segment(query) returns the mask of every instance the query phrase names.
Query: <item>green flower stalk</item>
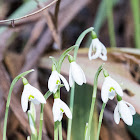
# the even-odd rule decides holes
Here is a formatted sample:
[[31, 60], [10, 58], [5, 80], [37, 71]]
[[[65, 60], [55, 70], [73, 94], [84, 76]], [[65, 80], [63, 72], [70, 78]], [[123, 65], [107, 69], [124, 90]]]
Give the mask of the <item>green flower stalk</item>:
[[[74, 60], [76, 61], [78, 50], [82, 41], [86, 35], [90, 32], [92, 32], [94, 28], [92, 27], [89, 28], [82, 32], [80, 36], [78, 38], [74, 46], [75, 46], [74, 55]], [[74, 98], [75, 87], [75, 83], [73, 83], [73, 86], [71, 88], [70, 101], [70, 105], [69, 106], [72, 114], [73, 114], [73, 110]], [[70, 140], [71, 134], [72, 120], [73, 119], [70, 120], [69, 118], [68, 122], [67, 135], [67, 140]]]
[[98, 126], [97, 135], [97, 139], [95, 140], [99, 140], [100, 131], [103, 117], [104, 110], [106, 105], [106, 103], [103, 103], [102, 107], [99, 118]]
[[54, 123], [54, 140], [58, 140], [58, 124], [59, 122], [58, 121]]
[[59, 126], [58, 130], [59, 128], [59, 140], [63, 140], [62, 133], [62, 123], [60, 121]]
[[30, 70], [25, 72], [19, 75], [12, 81], [9, 92], [6, 105], [5, 117], [4, 122], [3, 135], [3, 140], [6, 140], [6, 136], [7, 122], [9, 109], [11, 97], [12, 92], [15, 85], [17, 81], [21, 78], [25, 76], [31, 72], [35, 71], [32, 69]]
[[98, 77], [103, 68], [103, 65], [101, 65], [98, 69], [95, 76], [94, 81], [94, 86], [93, 90], [92, 101], [90, 111], [89, 119], [88, 124], [88, 128], [86, 140], [89, 140], [90, 136], [91, 127], [93, 115], [95, 103], [97, 91], [97, 89]]
[[[44, 108], [44, 104], [41, 104], [40, 117], [39, 131], [39, 133], [38, 140], [42, 140], [42, 135], [43, 121], [43, 117], [44, 111], [43, 113]], [[48, 90], [44, 96], [44, 97], [47, 101], [48, 98], [48, 96], [49, 98], [52, 93], [49, 91]]]
[[39, 133], [38, 140], [42, 140], [42, 135], [43, 121], [43, 114], [44, 104], [41, 104], [40, 117], [39, 131]]

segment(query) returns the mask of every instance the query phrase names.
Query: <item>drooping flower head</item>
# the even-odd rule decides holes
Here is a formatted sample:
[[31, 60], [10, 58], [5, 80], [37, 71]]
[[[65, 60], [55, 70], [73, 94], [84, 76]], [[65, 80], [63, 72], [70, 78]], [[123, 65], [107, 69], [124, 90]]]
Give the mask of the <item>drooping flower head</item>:
[[48, 83], [48, 87], [50, 92], [55, 93], [57, 92], [55, 91], [57, 91], [59, 86], [61, 83], [60, 78], [62, 80], [67, 91], [69, 91], [69, 86], [67, 80], [60, 74], [56, 71], [56, 68], [54, 64], [53, 64], [52, 68], [52, 72], [49, 78]]
[[69, 108], [61, 99], [57, 98], [55, 100], [54, 98], [53, 111], [54, 122], [59, 121], [61, 121], [63, 116], [63, 113], [65, 113], [68, 118], [71, 119], [72, 119], [72, 114]]
[[28, 101], [32, 101], [34, 104], [38, 104], [42, 103], [45, 104], [46, 102], [45, 98], [44, 97], [40, 91], [34, 87], [29, 84], [26, 78], [23, 78], [24, 89], [23, 90], [21, 98], [21, 103], [23, 111], [26, 112], [28, 107]]
[[123, 92], [121, 87], [120, 86], [115, 80], [110, 77], [106, 70], [104, 70], [104, 74], [105, 78], [101, 91], [101, 97], [104, 103], [105, 103], [109, 100], [107, 99], [111, 99], [112, 100], [115, 96], [116, 92], [119, 96], [123, 96]]
[[91, 45], [90, 45], [88, 54], [89, 60], [96, 59], [99, 57], [100, 58], [105, 61], [107, 61], [107, 51], [105, 46], [101, 43], [97, 37], [96, 33], [94, 32], [92, 32], [92, 40]]
[[72, 87], [74, 83], [74, 81], [79, 85], [83, 85], [81, 84], [86, 83], [86, 80], [85, 75], [83, 71], [79, 65], [75, 62], [73, 57], [70, 55], [68, 55], [68, 57], [70, 64], [69, 77], [69, 81], [70, 87]]
[[119, 125], [120, 119], [121, 118], [127, 125], [131, 126], [133, 123], [133, 114], [134, 116], [136, 112], [134, 107], [129, 103], [125, 101], [123, 101], [121, 97], [118, 95], [117, 96], [118, 103], [116, 107], [115, 106], [114, 115], [114, 119], [117, 125], [118, 123]]

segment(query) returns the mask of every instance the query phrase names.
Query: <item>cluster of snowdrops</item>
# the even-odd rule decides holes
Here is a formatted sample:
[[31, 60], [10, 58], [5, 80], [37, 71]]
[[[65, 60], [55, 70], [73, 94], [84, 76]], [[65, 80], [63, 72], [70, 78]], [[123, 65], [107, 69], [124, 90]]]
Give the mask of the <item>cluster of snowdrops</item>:
[[[24, 87], [21, 98], [21, 105], [24, 112], [26, 112], [28, 108], [28, 101], [31, 101], [30, 107], [28, 111], [28, 117], [31, 130], [31, 136], [28, 136], [27, 140], [42, 140], [42, 130], [43, 112], [43, 108], [47, 98], [52, 94], [54, 98], [53, 108], [52, 108], [54, 123], [54, 140], [58, 140], [58, 135], [60, 140], [62, 139], [62, 128], [61, 121], [63, 117], [63, 113], [65, 113], [69, 120], [68, 125], [67, 140], [70, 140], [72, 122], [74, 97], [69, 99], [71, 99], [70, 103], [71, 103], [70, 107], [64, 102], [60, 98], [60, 88], [64, 86], [69, 93], [71, 87], [71, 94], [74, 94], [74, 87], [76, 82], [80, 86], [86, 82], [86, 77], [81, 67], [76, 63], [77, 53], [81, 43], [84, 38], [86, 34], [91, 33], [92, 40], [91, 44], [89, 48], [89, 54], [88, 52], [89, 61], [100, 57], [103, 61], [107, 61], [107, 52], [106, 48], [99, 40], [92, 27], [82, 32], [74, 45], [66, 50], [60, 57], [58, 61], [54, 58], [50, 57], [52, 61], [52, 72], [49, 78], [48, 83], [48, 87], [49, 91], [44, 95], [37, 89], [29, 84], [27, 80], [24, 76], [29, 73], [33, 71], [33, 70], [28, 71], [19, 75], [17, 79], [15, 78], [14, 84], [12, 84], [9, 92], [11, 97], [12, 89], [14, 85], [21, 77], [23, 82]], [[101, 97], [103, 102], [103, 106], [102, 110], [104, 111], [104, 109], [109, 99], [116, 97], [118, 102], [115, 108], [114, 113], [114, 119], [117, 125], [119, 123], [121, 118], [126, 124], [131, 126], [133, 123], [133, 115], [136, 113], [134, 107], [129, 103], [123, 100], [122, 101], [123, 91], [121, 87], [115, 80], [111, 78], [107, 71], [103, 68], [104, 64], [99, 67], [95, 76], [93, 88], [93, 93], [91, 106], [88, 123], [86, 124], [85, 135], [85, 140], [90, 140], [91, 119], [92, 120], [95, 101], [96, 100], [97, 88], [98, 77], [101, 71], [103, 71], [104, 81], [101, 90]], [[70, 64], [69, 75], [69, 82], [60, 74], [61, 70], [61, 66], [65, 58], [68, 58]], [[40, 120], [39, 135], [37, 132], [36, 125], [35, 120], [36, 122], [36, 113], [34, 104], [41, 104]], [[4, 130], [3, 136], [3, 140], [5, 140], [6, 136], [7, 119], [8, 115], [5, 115]], [[99, 139], [100, 129], [102, 121], [99, 121], [97, 139]], [[70, 51], [74, 50], [74, 56], [70, 55]], [[102, 112], [100, 117], [102, 120], [103, 114]], [[10, 96], [9, 99], [10, 101]]]

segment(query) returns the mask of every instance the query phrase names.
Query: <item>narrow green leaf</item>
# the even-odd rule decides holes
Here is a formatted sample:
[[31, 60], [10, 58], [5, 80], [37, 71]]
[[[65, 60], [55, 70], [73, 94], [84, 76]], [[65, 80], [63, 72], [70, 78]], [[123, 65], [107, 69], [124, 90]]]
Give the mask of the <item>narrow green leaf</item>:
[[36, 111], [34, 103], [31, 102], [30, 107], [30, 112], [34, 120], [35, 122], [36, 120]]
[[30, 110], [28, 112], [28, 118], [31, 131], [32, 135], [34, 138], [34, 140], [37, 140], [37, 133], [36, 124]]
[[32, 69], [30, 70], [20, 74], [12, 81], [9, 92], [6, 105], [5, 117], [4, 122], [3, 136], [3, 140], [6, 140], [6, 134], [7, 124], [8, 114], [9, 108], [11, 97], [11, 96], [14, 86], [16, 83], [20, 78], [25, 76], [31, 72], [35, 70]]

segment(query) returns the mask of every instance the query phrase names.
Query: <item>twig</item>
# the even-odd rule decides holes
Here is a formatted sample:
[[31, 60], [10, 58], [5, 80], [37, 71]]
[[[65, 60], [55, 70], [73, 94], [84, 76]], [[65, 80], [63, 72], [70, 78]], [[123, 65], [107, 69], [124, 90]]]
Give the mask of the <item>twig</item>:
[[[61, 43], [60, 39], [59, 34], [56, 29], [55, 25], [55, 21], [54, 23], [48, 11], [47, 9], [45, 12], [44, 10], [44, 16], [48, 25], [51, 32], [54, 40], [58, 46], [59, 50], [61, 47]], [[37, 2], [39, 8], [43, 7], [41, 3], [37, 0], [34, 1]]]
[[55, 0], [49, 4], [41, 9], [39, 9], [39, 10], [32, 13], [19, 18], [12, 19], [6, 20], [0, 20], [0, 23], [10, 22], [13, 23], [15, 21], [21, 20], [25, 18], [27, 18], [31, 16], [35, 15], [43, 11], [58, 1], [59, 0]]
[[57, 27], [58, 25], [57, 26], [58, 22], [58, 17], [59, 9], [61, 1], [62, 0], [58, 0], [58, 2], [56, 4], [55, 10], [54, 21], [56, 29], [57, 31]]

